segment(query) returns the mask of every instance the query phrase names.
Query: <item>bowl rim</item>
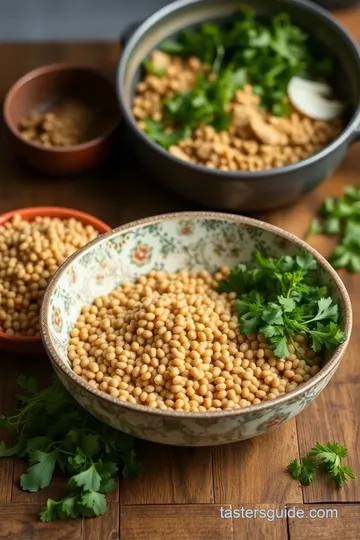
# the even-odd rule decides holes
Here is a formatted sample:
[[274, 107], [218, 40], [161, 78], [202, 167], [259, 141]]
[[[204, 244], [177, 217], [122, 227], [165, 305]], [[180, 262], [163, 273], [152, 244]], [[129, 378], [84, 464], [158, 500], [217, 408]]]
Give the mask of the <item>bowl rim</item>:
[[[26, 207], [10, 211], [0, 215], [0, 226], [12, 219], [15, 215], [20, 214], [25, 221], [30, 221], [38, 217], [57, 217], [63, 219], [69, 219], [72, 217], [79, 220], [84, 224], [92, 225], [101, 234], [111, 231], [111, 227], [96, 217], [84, 212], [74, 209], [62, 207], [50, 206], [40, 206], [36, 207]], [[8, 334], [0, 330], [0, 342], [5, 341], [9, 343], [23, 343], [21, 344], [41, 343], [41, 335], [36, 336], [14, 335]], [[30, 220], [26, 219], [29, 214], [33, 216]]]
[[346, 337], [345, 341], [336, 348], [326, 365], [313, 377], [302, 386], [289, 393], [278, 397], [274, 400], [241, 409], [231, 410], [224, 410], [214, 413], [215, 418], [247, 414], [251, 411], [266, 411], [270, 409], [276, 404], [286, 404], [305, 393], [324, 379], [337, 368], [345, 352], [351, 337], [353, 319], [351, 301], [345, 286], [336, 271], [324, 257], [304, 241], [291, 233], [271, 224], [252, 218], [239, 215], [208, 211], [186, 211], [158, 215], [133, 221], [118, 227], [106, 234], [92, 241], [69, 257], [57, 271], [50, 282], [43, 299], [40, 315], [40, 326], [41, 336], [47, 353], [50, 359], [66, 378], [70, 378], [75, 384], [101, 400], [129, 411], [146, 413], [150, 415], [177, 418], [214, 418], [209, 412], [178, 412], [166, 410], [152, 409], [143, 405], [134, 404], [119, 400], [99, 390], [94, 388], [73, 372], [61, 359], [52, 340], [48, 322], [49, 305], [52, 294], [59, 281], [70, 265], [77, 259], [92, 250], [95, 245], [105, 243], [120, 233], [128, 232], [137, 228], [156, 223], [174, 220], [210, 219], [237, 223], [267, 231], [286, 240], [291, 242], [300, 248], [312, 254], [319, 264], [331, 277], [338, 291], [344, 315], [344, 329]]
[[[140, 139], [144, 143], [152, 149], [158, 152], [165, 158], [176, 164], [188, 167], [198, 173], [205, 173], [212, 176], [231, 181], [235, 179], [244, 180], [251, 179], [252, 182], [261, 181], [265, 178], [282, 175], [297, 171], [303, 167], [310, 166], [327, 157], [340, 146], [356, 135], [360, 116], [360, 99], [357, 107], [347, 125], [333, 141], [318, 152], [293, 164], [273, 168], [260, 171], [226, 171], [216, 168], [209, 168], [205, 166], [183, 160], [173, 155], [152, 140], [138, 125], [131, 111], [126, 105], [123, 96], [123, 89], [125, 78], [126, 67], [133, 52], [137, 46], [139, 39], [151, 29], [156, 23], [160, 22], [168, 16], [188, 6], [204, 3], [204, 0], [177, 0], [158, 10], [144, 21], [136, 30], [125, 46], [119, 61], [116, 77], [116, 87], [118, 100], [123, 117], [125, 121]], [[306, 0], [280, 0], [286, 4], [297, 5], [309, 14], [314, 13], [325, 20], [328, 26], [332, 27], [348, 45], [352, 49], [353, 55], [357, 56], [359, 67], [358, 72], [360, 76], [360, 51], [355, 41], [345, 27], [334, 18], [323, 8]]]
[[62, 62], [58, 63], [54, 63], [38, 67], [26, 73], [16, 80], [9, 89], [4, 99], [3, 106], [3, 114], [6, 125], [13, 135], [21, 142], [35, 149], [41, 150], [47, 153], [57, 153], [59, 154], [90, 149], [108, 139], [117, 128], [121, 122], [121, 116], [116, 120], [111, 120], [111, 125], [98, 136], [80, 144], [70, 146], [59, 147], [61, 146], [46, 147], [38, 143], [27, 140], [20, 136], [20, 131], [16, 127], [10, 116], [10, 104], [16, 97], [16, 92], [28, 83], [40, 76], [66, 71], [85, 71], [94, 76], [104, 81], [109, 87], [114, 89], [114, 102], [118, 103], [116, 93], [116, 89], [110, 80], [99, 71], [89, 66], [68, 62]]

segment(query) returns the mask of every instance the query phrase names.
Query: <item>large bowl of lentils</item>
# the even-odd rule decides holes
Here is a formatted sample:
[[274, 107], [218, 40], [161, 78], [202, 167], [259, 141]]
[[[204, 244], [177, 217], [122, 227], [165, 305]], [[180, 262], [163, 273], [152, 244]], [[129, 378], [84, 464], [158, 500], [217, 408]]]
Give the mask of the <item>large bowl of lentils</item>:
[[352, 322], [351, 303], [342, 281], [326, 260], [303, 241], [276, 227], [253, 219], [234, 215], [208, 212], [186, 212], [143, 219], [120, 227], [94, 240], [71, 256], [55, 274], [44, 296], [40, 324], [43, 340], [51, 362], [61, 381], [78, 402], [96, 417], [115, 428], [140, 438], [156, 442], [184, 446], [203, 446], [224, 444], [246, 439], [262, 434], [292, 418], [310, 404], [326, 386], [338, 367], [350, 337]]
[[261, 210], [291, 203], [326, 179], [343, 158], [348, 147], [358, 136], [360, 92], [360, 63], [357, 45], [329, 14], [314, 4], [299, 0], [250, 1], [180, 0], [160, 10], [142, 24], [127, 41], [119, 64], [117, 87], [120, 106], [138, 156], [145, 164], [148, 172], [179, 194], [205, 206], [230, 211], [248, 211]]

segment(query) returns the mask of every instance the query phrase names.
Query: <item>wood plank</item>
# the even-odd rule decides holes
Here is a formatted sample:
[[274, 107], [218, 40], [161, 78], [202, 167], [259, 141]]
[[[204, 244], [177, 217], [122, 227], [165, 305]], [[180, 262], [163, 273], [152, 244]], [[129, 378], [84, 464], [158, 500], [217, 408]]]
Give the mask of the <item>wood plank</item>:
[[119, 505], [115, 503], [112, 503], [108, 505], [107, 510], [105, 515], [94, 519], [84, 519], [83, 522], [82, 540], [119, 540]]
[[[122, 506], [120, 512], [120, 540], [170, 540], [211, 540], [217, 538], [224, 540], [233, 540], [232, 519], [221, 519], [221, 505], [203, 504], [196, 505], [156, 505]], [[229, 509], [230, 505], [222, 505], [224, 509]]]
[[141, 441], [138, 456], [143, 466], [143, 473], [139, 479], [122, 481], [120, 489], [120, 500], [123, 505], [181, 503], [208, 503], [213, 502], [211, 452], [210, 448], [180, 448], [154, 444]]
[[240, 514], [240, 518], [236, 518], [235, 509], [233, 507], [233, 529], [234, 533], [233, 540], [243, 540], [247, 539], [266, 540], [285, 540], [288, 538], [287, 521], [285, 517], [282, 519], [276, 519], [276, 516], [280, 516], [284, 507], [272, 504], [252, 505], [244, 504], [239, 510]]
[[213, 448], [214, 494], [215, 503], [226, 502], [238, 507], [245, 502], [257, 504], [270, 502], [284, 504], [289, 501], [296, 502], [302, 502], [302, 494], [300, 485], [289, 477], [285, 469], [286, 465], [293, 459], [298, 456], [298, 448], [295, 421], [291, 420], [274, 431], [257, 438], [242, 442]]
[[358, 540], [360, 537], [360, 505], [341, 504], [343, 505], [296, 505], [296, 509], [304, 511], [305, 517], [312, 510], [338, 512], [338, 517], [333, 513], [332, 515], [323, 513], [323, 517], [313, 518], [288, 518], [289, 536], [290, 540], [307, 540], [311, 537], [311, 540]]
[[13, 503], [9, 504], [0, 504], [0, 539], [6, 540], [82, 540], [82, 524], [81, 520], [70, 520], [59, 523], [60, 522], [42, 523], [38, 519], [39, 505], [16, 504]]
[[[16, 407], [16, 401], [14, 397], [16, 390], [16, 381], [18, 374], [17, 366], [12, 355], [3, 352], [1, 353], [2, 373], [0, 379], [0, 414], [7, 415], [13, 414]], [[14, 460], [10, 458], [1, 458], [0, 463], [0, 503], [7, 503], [11, 501], [12, 491], [12, 484]], [[11, 445], [12, 441], [14, 440], [12, 434], [4, 430], [0, 430], [0, 441], [4, 441], [7, 445]]]

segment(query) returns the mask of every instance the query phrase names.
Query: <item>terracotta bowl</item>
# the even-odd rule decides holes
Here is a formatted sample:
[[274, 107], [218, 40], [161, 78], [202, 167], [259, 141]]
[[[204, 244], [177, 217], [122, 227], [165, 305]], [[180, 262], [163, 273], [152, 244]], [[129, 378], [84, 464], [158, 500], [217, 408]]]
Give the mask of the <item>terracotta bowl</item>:
[[[111, 230], [111, 227], [106, 224], [95, 217], [77, 210], [58, 207], [30, 207], [9, 212], [0, 216], [0, 226], [12, 219], [14, 215], [19, 214], [25, 221], [33, 221], [37, 216], [46, 217], [53, 217], [64, 219], [74, 218], [86, 225], [91, 225], [102, 234]], [[32, 337], [14, 335], [10, 335], [4, 332], [0, 331], [0, 349], [23, 354], [33, 354], [43, 351], [44, 349], [40, 336]]]
[[[151, 441], [182, 446], [205, 446], [225, 444], [251, 438], [266, 432], [295, 416], [312, 402], [326, 386], [338, 367], [349, 342], [352, 325], [352, 311], [349, 296], [339, 276], [326, 260], [310, 246], [293, 235], [274, 226], [252, 219], [234, 215], [208, 212], [190, 212], [164, 215], [145, 219], [122, 226], [90, 243], [67, 260], [52, 280], [45, 294], [41, 314], [41, 332], [50, 360], [60, 379], [75, 399], [93, 415], [117, 429]], [[69, 336], [83, 305], [91, 303], [96, 297], [107, 294], [123, 281], [130, 281], [154, 269], [172, 272], [182, 268], [191, 271], [204, 269], [213, 272], [223, 265], [232, 266], [240, 262], [250, 262], [255, 249], [265, 252], [270, 256], [293, 255], [302, 250], [310, 253], [318, 260], [320, 282], [328, 285], [334, 299], [339, 303], [343, 326], [347, 337], [345, 342], [325, 356], [324, 365], [318, 374], [292, 392], [270, 401], [239, 410], [191, 413], [156, 409], [120, 401], [94, 388], [73, 372], [67, 354]]]
[[[28, 73], [21, 78], [10, 88], [4, 102], [4, 117], [10, 136], [11, 145], [16, 155], [29, 165], [39, 171], [47, 174], [62, 175], [78, 173], [91, 169], [103, 159], [109, 149], [111, 136], [119, 123], [120, 117], [115, 90], [112, 84], [99, 73], [89, 68], [68, 64], [54, 64], [36, 69]], [[21, 135], [19, 127], [22, 120], [33, 112], [44, 112], [66, 99], [76, 99], [85, 103], [97, 114], [101, 115], [102, 123], [99, 127], [99, 135], [95, 138], [84, 143], [73, 146], [47, 148], [39, 144], [25, 140]]]

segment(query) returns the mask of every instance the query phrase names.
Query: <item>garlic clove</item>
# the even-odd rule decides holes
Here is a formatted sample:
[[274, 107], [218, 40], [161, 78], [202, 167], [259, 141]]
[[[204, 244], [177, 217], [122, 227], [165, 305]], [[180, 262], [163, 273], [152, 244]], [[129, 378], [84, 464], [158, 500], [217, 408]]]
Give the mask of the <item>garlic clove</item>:
[[309, 80], [298, 77], [294, 77], [289, 81], [289, 86], [291, 85], [296, 88], [302, 88], [309, 91], [315, 92], [324, 96], [331, 96], [333, 91], [331, 86], [324, 82], [314, 81]]
[[344, 104], [337, 100], [329, 99], [333, 92], [331, 87], [326, 83], [311, 81], [297, 77], [293, 77], [290, 81], [288, 87], [288, 96], [291, 102], [296, 109], [306, 116], [313, 119], [327, 121], [337, 118], [344, 112]]

